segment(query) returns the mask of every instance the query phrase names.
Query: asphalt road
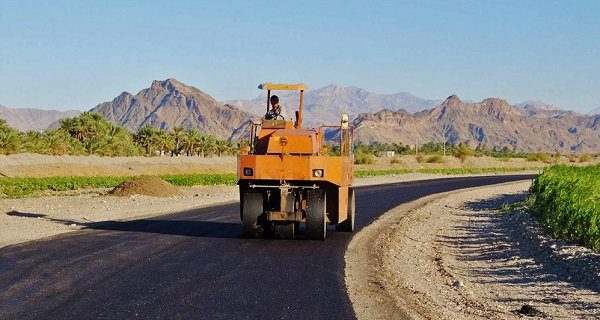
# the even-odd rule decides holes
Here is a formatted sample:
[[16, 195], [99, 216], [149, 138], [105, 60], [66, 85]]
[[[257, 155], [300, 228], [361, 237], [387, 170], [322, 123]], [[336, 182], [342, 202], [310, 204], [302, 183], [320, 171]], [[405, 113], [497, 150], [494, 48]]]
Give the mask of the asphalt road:
[[[0, 319], [132, 319], [169, 319], [173, 318], [200, 319], [351, 319], [355, 316], [344, 285], [344, 252], [352, 234], [330, 231], [327, 241], [291, 240], [251, 240], [242, 238], [238, 202], [130, 222], [95, 227], [46, 239], [0, 249]], [[442, 179], [362, 187], [356, 188], [357, 228], [361, 228], [391, 208], [426, 195], [463, 188], [534, 178], [528, 175]]]

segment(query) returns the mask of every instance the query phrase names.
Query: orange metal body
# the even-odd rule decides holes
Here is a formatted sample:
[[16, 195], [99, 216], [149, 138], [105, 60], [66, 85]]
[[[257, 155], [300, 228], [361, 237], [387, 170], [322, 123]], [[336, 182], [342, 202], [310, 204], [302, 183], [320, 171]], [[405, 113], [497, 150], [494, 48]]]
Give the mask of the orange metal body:
[[[305, 188], [318, 188], [327, 191], [327, 211], [329, 223], [340, 223], [348, 218], [348, 193], [353, 181], [353, 171], [354, 159], [350, 149], [351, 143], [351, 135], [347, 125], [333, 126], [340, 129], [340, 156], [330, 156], [324, 146], [324, 133], [319, 129], [302, 129], [302, 95], [305, 85], [293, 85], [263, 84], [259, 88], [267, 90], [285, 90], [290, 88], [300, 90], [300, 104], [296, 121], [276, 120], [264, 120], [251, 126], [250, 146], [242, 146], [241, 153], [238, 158], [238, 183], [241, 188], [267, 188], [271, 190], [282, 190], [279, 199], [284, 199], [290, 190], [301, 190]], [[289, 212], [283, 212], [284, 201], [278, 210], [269, 213], [270, 219], [290, 219], [293, 215], [296, 222], [302, 216], [301, 212], [307, 205], [300, 195], [294, 205], [294, 215]]]
[[[337, 186], [350, 186], [353, 181], [353, 160], [349, 157], [321, 155], [295, 155], [281, 154], [279, 155], [240, 155], [238, 160], [238, 177], [242, 180], [259, 180], [302, 181], [329, 182]], [[316, 169], [323, 169], [323, 177], [314, 177], [312, 171]], [[244, 177], [243, 168], [253, 168], [253, 175]]]

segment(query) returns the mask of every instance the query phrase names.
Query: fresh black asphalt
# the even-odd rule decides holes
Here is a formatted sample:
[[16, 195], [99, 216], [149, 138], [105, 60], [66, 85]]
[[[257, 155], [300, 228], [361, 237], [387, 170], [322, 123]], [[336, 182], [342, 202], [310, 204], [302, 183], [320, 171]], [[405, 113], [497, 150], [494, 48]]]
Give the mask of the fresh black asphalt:
[[[0, 319], [266, 319], [351, 319], [355, 317], [344, 284], [344, 252], [352, 234], [330, 231], [327, 241], [255, 239], [242, 239], [238, 202], [134, 221], [92, 226], [84, 230], [0, 249]], [[361, 187], [356, 188], [357, 230], [361, 228], [391, 208], [426, 195], [458, 189], [534, 178], [530, 175], [515, 175], [442, 179]]]

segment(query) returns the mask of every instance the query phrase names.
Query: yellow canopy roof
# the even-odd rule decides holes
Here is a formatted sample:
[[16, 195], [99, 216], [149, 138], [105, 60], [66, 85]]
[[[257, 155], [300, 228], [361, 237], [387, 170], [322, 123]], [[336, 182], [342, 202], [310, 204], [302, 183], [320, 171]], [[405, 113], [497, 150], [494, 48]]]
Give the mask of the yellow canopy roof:
[[259, 89], [266, 90], [306, 90], [309, 88], [305, 85], [300, 83], [301, 84], [295, 84], [275, 83], [263, 83], [258, 86]]

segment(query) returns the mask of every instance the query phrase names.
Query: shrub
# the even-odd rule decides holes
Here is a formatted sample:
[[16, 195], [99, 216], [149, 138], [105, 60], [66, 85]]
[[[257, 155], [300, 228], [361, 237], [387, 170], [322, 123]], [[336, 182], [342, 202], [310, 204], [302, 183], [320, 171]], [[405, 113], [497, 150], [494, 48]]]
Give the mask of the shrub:
[[600, 249], [600, 200], [600, 165], [580, 167], [561, 165], [557, 165], [546, 169], [535, 181], [530, 190], [531, 210], [552, 235], [577, 241], [596, 250]]
[[530, 162], [540, 161], [541, 162], [548, 163], [546, 164], [552, 163], [552, 159], [551, 156], [546, 153], [542, 152], [537, 153], [529, 154], [526, 159]]
[[465, 161], [468, 157], [473, 155], [473, 150], [469, 149], [467, 145], [461, 142], [454, 151], [454, 156], [460, 159], [461, 161], [462, 162], [466, 162]]
[[374, 164], [375, 162], [375, 160], [372, 155], [361, 152], [357, 152], [354, 157], [354, 163], [357, 164]]
[[442, 156], [438, 155], [433, 155], [428, 158], [426, 162], [429, 163], [444, 163], [444, 160]]
[[422, 154], [418, 154], [416, 157], [417, 162], [419, 163], [423, 163], [425, 160], [424, 156]]
[[579, 162], [582, 163], [587, 162], [591, 162], [593, 158], [591, 154], [581, 154], [579, 157]]
[[402, 164], [402, 160], [400, 158], [396, 156], [396, 157], [391, 158], [390, 163], [391, 164]]

